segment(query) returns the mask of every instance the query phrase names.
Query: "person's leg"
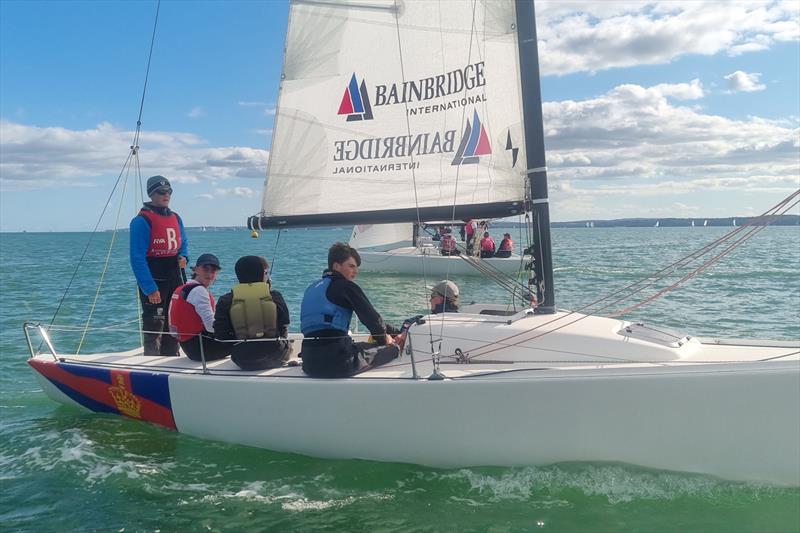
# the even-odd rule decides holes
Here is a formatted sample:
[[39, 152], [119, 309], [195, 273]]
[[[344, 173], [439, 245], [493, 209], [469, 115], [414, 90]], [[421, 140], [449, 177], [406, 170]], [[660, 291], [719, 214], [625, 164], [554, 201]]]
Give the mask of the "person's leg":
[[160, 337], [160, 355], [167, 356], [175, 356], [179, 355], [178, 348], [178, 340], [169, 333], [169, 325], [167, 320], [169, 307], [172, 295], [177, 286], [177, 281], [159, 284], [159, 290], [161, 294], [162, 302], [161, 306], [162, 310], [162, 331], [164, 332]]
[[[222, 359], [226, 357], [230, 354], [232, 343], [225, 343], [206, 337], [202, 338], [203, 345], [202, 348], [203, 350], [202, 354], [207, 362]], [[180, 343], [180, 346], [186, 354], [188, 358], [197, 361], [202, 361], [200, 345], [201, 337], [197, 336], [184, 342]]]
[[139, 293], [142, 310], [142, 328], [144, 332], [142, 336], [143, 341], [144, 355], [151, 356], [156, 356], [160, 355], [160, 340], [161, 334], [157, 332], [163, 331], [165, 324], [162, 307], [158, 304], [154, 304], [150, 303], [146, 295], [139, 288]]

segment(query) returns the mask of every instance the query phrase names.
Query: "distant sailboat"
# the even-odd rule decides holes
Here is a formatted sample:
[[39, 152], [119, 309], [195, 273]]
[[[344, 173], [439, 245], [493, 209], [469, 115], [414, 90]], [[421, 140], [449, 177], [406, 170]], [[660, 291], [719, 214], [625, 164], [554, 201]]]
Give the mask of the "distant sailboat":
[[691, 220], [691, 227], [695, 227], [695, 221], [693, 220]]
[[656, 227], [660, 227], [660, 221], [656, 221], [655, 225], [653, 226]]
[[708, 220], [706, 218], [703, 223], [703, 225], [705, 228], [708, 224]]
[[737, 226], [736, 219], [735, 217], [732, 222], [732, 226], [735, 227]]

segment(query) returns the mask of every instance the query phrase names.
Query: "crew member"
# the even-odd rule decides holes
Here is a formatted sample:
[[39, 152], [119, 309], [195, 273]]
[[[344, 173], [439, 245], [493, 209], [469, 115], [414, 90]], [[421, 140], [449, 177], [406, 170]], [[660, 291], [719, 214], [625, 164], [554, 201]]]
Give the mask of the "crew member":
[[[304, 337], [302, 348], [303, 371], [313, 377], [348, 377], [364, 370], [384, 364], [398, 357], [404, 336], [398, 335], [397, 341], [389, 334], [381, 316], [374, 308], [360, 287], [354, 282], [361, 262], [359, 253], [347, 244], [335, 243], [328, 251], [328, 269], [324, 271], [321, 279], [313, 283], [306, 289], [301, 306], [301, 327]], [[354, 342], [348, 333], [353, 311], [371, 333], [374, 343]]]
[[473, 246], [475, 239], [475, 235], [477, 228], [477, 222], [473, 219], [467, 220], [465, 225], [466, 241], [466, 249], [468, 250], [468, 254], [472, 255]]
[[503, 238], [497, 251], [495, 254], [495, 257], [502, 258], [506, 258], [510, 257], [514, 248], [514, 243], [511, 237], [510, 233], [504, 233]]
[[289, 310], [280, 292], [272, 290], [271, 281], [268, 276], [269, 265], [265, 257], [253, 256], [243, 256], [236, 262], [235, 271], [239, 283], [219, 299], [215, 315], [214, 328], [216, 338], [223, 340], [238, 339], [245, 341], [234, 344], [231, 350], [231, 358], [242, 370], [260, 370], [282, 366], [291, 355], [291, 347], [288, 340]]
[[143, 343], [144, 355], [178, 356], [178, 341], [168, 333], [168, 307], [173, 291], [185, 281], [182, 272], [187, 262], [188, 243], [182, 220], [178, 215], [169, 209], [172, 191], [170, 183], [164, 176], [152, 176], [147, 181], [147, 191], [150, 201], [145, 203], [138, 214], [130, 223], [130, 262], [137, 281], [142, 308]]
[[446, 312], [458, 312], [459, 308], [459, 287], [453, 282], [448, 280], [444, 280], [431, 287], [430, 303], [431, 313], [436, 314]]
[[489, 233], [490, 232], [484, 232], [480, 244], [480, 258], [489, 258], [494, 257], [495, 248], [495, 244]]
[[217, 341], [213, 338], [215, 301], [209, 289], [214, 282], [221, 267], [218, 259], [215, 255], [207, 253], [199, 256], [193, 269], [192, 279], [179, 287], [173, 292], [169, 309], [169, 321], [171, 334], [178, 339], [181, 347], [189, 358], [196, 361], [202, 360], [211, 361], [223, 358], [230, 354], [232, 344]]
[[447, 228], [442, 236], [440, 244], [440, 251], [441, 255], [449, 256], [452, 255], [458, 255], [457, 243], [455, 239], [452, 234], [452, 229]]

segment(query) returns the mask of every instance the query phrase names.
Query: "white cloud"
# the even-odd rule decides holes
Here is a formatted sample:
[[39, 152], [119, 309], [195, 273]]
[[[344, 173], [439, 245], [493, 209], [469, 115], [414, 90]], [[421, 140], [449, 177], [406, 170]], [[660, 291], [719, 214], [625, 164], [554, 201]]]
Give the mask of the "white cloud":
[[[693, 95], [692, 84], [657, 85], [649, 88], [629, 84], [619, 86], [598, 97], [579, 101], [546, 102], [543, 108], [553, 201], [561, 212], [610, 213], [623, 207], [618, 199], [611, 206], [601, 198], [648, 197], [667, 200], [672, 196], [717, 191], [738, 194], [760, 191], [790, 191], [798, 186], [797, 159], [800, 152], [800, 131], [795, 124], [752, 117], [744, 120], [735, 120], [671, 103], [670, 97]], [[616, 216], [630, 216], [630, 212], [617, 212]], [[688, 208], [681, 208], [682, 212], [689, 216]]]
[[255, 196], [255, 191], [248, 187], [240, 186], [226, 189], [224, 188], [216, 188], [214, 192], [216, 196], [230, 196], [244, 198], [249, 198]]
[[203, 107], [199, 106], [195, 106], [197, 107], [192, 108], [187, 114], [188, 117], [193, 118], [198, 118], [206, 116], [206, 112]]
[[728, 81], [728, 87], [731, 92], [752, 92], [764, 90], [766, 86], [760, 82], [761, 73], [747, 73], [738, 69], [737, 71], [723, 77]]
[[264, 115], [270, 116], [275, 115], [276, 111], [276, 104], [271, 104], [266, 102], [256, 101], [239, 101], [238, 105], [245, 107], [261, 107]]
[[588, 2], [582, 1], [553, 1], [537, 3], [537, 24], [540, 53], [540, 63], [543, 74], [563, 74], [586, 71], [593, 72], [618, 67], [667, 63], [681, 56], [690, 54], [711, 55], [722, 53], [734, 56], [749, 52], [767, 49], [777, 42], [797, 41], [800, 37], [800, 3], [791, 0], [778, 2], [748, 1], [725, 2], [698, 1], [639, 2], [621, 1]]
[[[121, 170], [129, 150], [133, 132], [116, 128], [106, 122], [87, 130], [70, 130], [59, 127], [40, 127], [0, 120], [0, 133], [2, 157], [0, 161], [0, 182], [4, 189], [34, 188], [48, 186], [60, 186], [91, 185], [91, 178], [117, 176]], [[173, 132], [142, 132], [139, 142], [142, 173], [157, 173], [165, 175], [173, 182], [193, 183], [208, 180], [223, 180], [237, 178], [263, 179], [268, 157], [268, 151], [247, 147], [209, 147], [203, 139], [193, 134]]]

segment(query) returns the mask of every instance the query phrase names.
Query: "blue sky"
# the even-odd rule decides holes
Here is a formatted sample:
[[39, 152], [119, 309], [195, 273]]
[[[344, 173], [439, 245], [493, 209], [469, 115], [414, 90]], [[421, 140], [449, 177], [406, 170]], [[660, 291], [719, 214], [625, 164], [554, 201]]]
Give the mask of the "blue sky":
[[[712, 217], [757, 215], [800, 185], [800, 2], [581, 2], [537, 2], [546, 136], [551, 187], [551, 212], [554, 220], [660, 216]], [[4, 231], [90, 230], [124, 162], [136, 120], [156, 2], [25, 2], [0, 1], [0, 228]], [[162, 2], [144, 113], [140, 157], [144, 176], [160, 173], [172, 178], [176, 193], [172, 204], [189, 226], [242, 224], [246, 216], [258, 212], [271, 135], [289, 2], [277, 1]]]

